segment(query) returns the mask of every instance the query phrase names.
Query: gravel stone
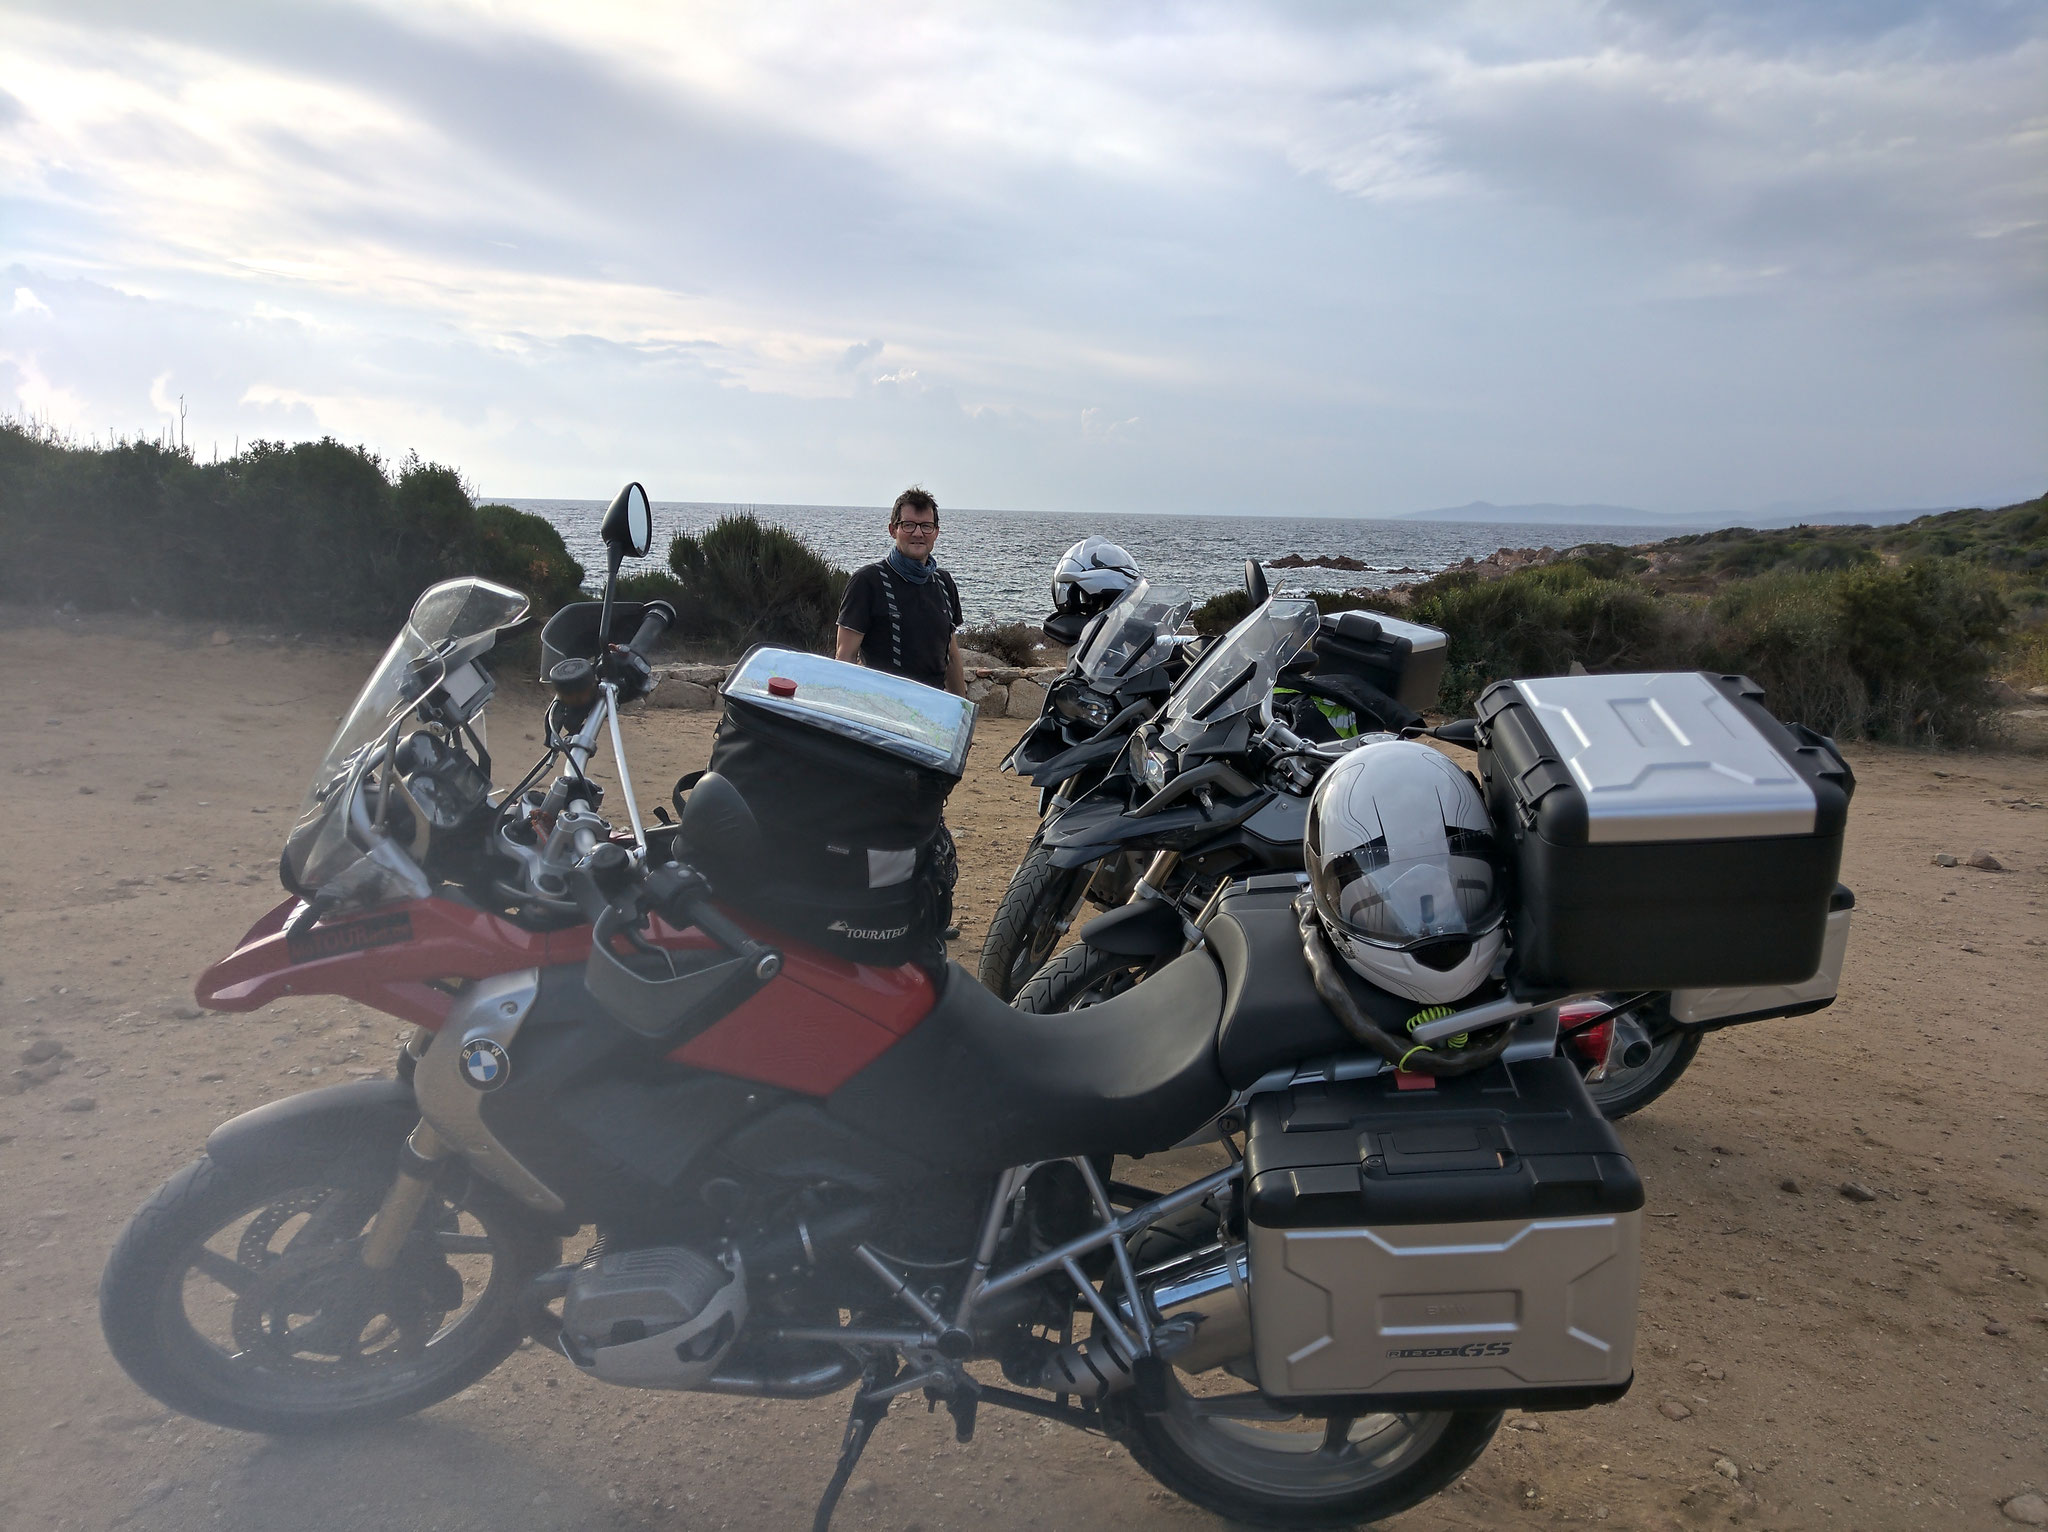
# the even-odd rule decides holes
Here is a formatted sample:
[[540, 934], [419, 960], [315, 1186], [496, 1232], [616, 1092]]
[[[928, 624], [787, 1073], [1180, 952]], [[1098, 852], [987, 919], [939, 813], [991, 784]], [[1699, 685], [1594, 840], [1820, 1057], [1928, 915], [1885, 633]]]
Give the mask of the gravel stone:
[[1852, 1201], [1860, 1203], [1868, 1203], [1877, 1200], [1877, 1193], [1863, 1184], [1853, 1181], [1844, 1181], [1839, 1188], [1840, 1195]]
[[1973, 852], [1966, 862], [1969, 867], [1980, 870], [1995, 871], [2004, 871], [2006, 867], [1988, 850], [1980, 848]]
[[97, 1107], [96, 1099], [90, 1096], [81, 1095], [67, 1099], [59, 1109], [66, 1112], [76, 1112], [81, 1113], [94, 1111]]
[[2025, 1492], [2011, 1497], [2003, 1503], [2002, 1510], [2006, 1519], [2019, 1524], [2034, 1527], [2048, 1527], [2048, 1500], [2033, 1492]]
[[1932, 859], [1932, 864], [1940, 867], [1951, 868], [1959, 866], [1959, 860], [1953, 853], [1941, 852], [1935, 854]]
[[1801, 1195], [1801, 1188], [1799, 1183], [1795, 1178], [1787, 1176], [1779, 1181], [1778, 1186], [1781, 1191], [1793, 1195]]
[[1693, 1412], [1689, 1406], [1675, 1400], [1666, 1399], [1658, 1406], [1660, 1413], [1672, 1421], [1682, 1421], [1691, 1417]]
[[1716, 1473], [1729, 1480], [1737, 1482], [1740, 1478], [1740, 1472], [1738, 1467], [1730, 1458], [1722, 1457], [1716, 1460], [1713, 1466]]

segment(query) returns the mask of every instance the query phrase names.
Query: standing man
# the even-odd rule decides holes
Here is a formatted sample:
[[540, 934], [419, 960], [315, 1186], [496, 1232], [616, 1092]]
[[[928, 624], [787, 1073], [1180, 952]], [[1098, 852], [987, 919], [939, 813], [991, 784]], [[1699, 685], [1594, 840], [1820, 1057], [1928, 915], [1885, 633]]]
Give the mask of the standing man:
[[895, 546], [887, 556], [852, 573], [839, 614], [835, 656], [964, 696], [964, 669], [956, 633], [964, 618], [953, 578], [933, 561], [932, 553], [940, 527], [935, 497], [914, 485], [898, 496], [891, 510], [889, 530]]

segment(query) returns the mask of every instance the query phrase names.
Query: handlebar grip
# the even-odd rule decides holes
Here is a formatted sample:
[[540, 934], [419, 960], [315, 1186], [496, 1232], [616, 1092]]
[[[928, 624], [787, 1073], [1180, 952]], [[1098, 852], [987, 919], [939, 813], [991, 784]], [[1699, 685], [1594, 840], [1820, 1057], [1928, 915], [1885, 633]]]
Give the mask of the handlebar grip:
[[772, 978], [782, 967], [781, 954], [774, 949], [754, 941], [742, 928], [715, 909], [707, 899], [687, 898], [679, 901], [680, 911], [688, 921], [729, 951], [746, 960], [760, 980]]
[[626, 647], [643, 658], [647, 657], [649, 649], [676, 620], [676, 611], [668, 602], [656, 601], [649, 604], [640, 627]]

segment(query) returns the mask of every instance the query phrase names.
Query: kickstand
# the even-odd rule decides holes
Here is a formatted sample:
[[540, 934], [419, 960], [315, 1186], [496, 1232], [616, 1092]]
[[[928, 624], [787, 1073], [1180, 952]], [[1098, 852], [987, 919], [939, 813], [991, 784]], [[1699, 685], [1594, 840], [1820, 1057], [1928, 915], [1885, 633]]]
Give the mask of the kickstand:
[[870, 1396], [874, 1390], [885, 1387], [898, 1376], [899, 1368], [892, 1359], [889, 1363], [870, 1367], [864, 1375], [861, 1387], [855, 1396], [843, 1436], [841, 1453], [835, 1471], [824, 1492], [814, 1516], [812, 1532], [828, 1532], [836, 1506], [876, 1426], [888, 1413], [892, 1402], [889, 1398], [875, 1399]]

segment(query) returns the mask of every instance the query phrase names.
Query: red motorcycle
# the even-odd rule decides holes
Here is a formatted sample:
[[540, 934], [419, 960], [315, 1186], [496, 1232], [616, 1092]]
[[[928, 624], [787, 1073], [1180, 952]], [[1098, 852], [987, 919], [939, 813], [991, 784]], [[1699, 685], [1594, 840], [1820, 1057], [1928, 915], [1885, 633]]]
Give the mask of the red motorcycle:
[[[871, 899], [795, 938], [747, 897], [791, 833], [714, 772], [646, 823], [634, 801], [617, 711], [651, 685], [646, 653], [673, 610], [612, 600], [620, 561], [651, 541], [649, 502], [632, 484], [606, 513], [607, 592], [550, 620], [546, 753], [511, 791], [494, 791], [483, 714], [496, 685], [484, 657], [527, 608], [518, 593], [474, 578], [429, 589], [342, 724], [286, 846], [280, 872], [290, 891], [197, 985], [205, 1006], [251, 1012], [285, 995], [342, 994], [415, 1024], [395, 1077], [306, 1091], [228, 1121], [130, 1222], [103, 1275], [101, 1317], [112, 1353], [140, 1385], [174, 1409], [227, 1427], [281, 1434], [404, 1416], [466, 1388], [532, 1335], [594, 1378], [620, 1385], [797, 1399], [855, 1390], [841, 1461], [817, 1512], [821, 1527], [890, 1400], [917, 1391], [948, 1408], [964, 1441], [984, 1404], [1109, 1434], [1167, 1487], [1221, 1515], [1270, 1526], [1348, 1526], [1406, 1508], [1446, 1487], [1484, 1450], [1506, 1407], [1574, 1408], [1618, 1397], [1630, 1380], [1641, 1184], [1556, 1043], [1557, 999], [1497, 997], [1437, 1025], [1442, 1049], [1404, 1038], [1399, 1072], [1345, 1031], [1302, 960], [1291, 895], [1246, 887], [1217, 905], [1206, 943], [1122, 996], [1075, 1015], [1015, 1012], [962, 970], [901, 948], [917, 921], [886, 902], [919, 848], [866, 846]], [[820, 802], [865, 780], [951, 784], [963, 766], [974, 714], [962, 700], [818, 657], [759, 649], [727, 682], [727, 706], [858, 764], [815, 783]], [[1206, 1136], [1229, 1147], [1228, 1165], [1163, 1195], [1112, 1179], [1113, 1163]], [[609, 739], [627, 822], [614, 826], [587, 768]], [[588, 1252], [564, 1263], [562, 1241], [594, 1225]]]

